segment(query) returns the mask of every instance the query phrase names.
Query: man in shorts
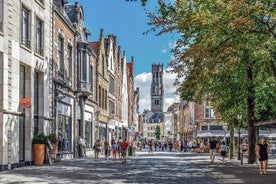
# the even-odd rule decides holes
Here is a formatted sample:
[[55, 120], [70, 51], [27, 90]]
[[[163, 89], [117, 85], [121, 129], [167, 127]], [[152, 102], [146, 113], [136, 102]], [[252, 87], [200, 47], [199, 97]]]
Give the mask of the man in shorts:
[[211, 164], [214, 163], [216, 154], [216, 149], [217, 141], [214, 136], [210, 141], [209, 145], [210, 153], [210, 162]]
[[122, 160], [122, 164], [126, 163], [126, 158], [127, 150], [129, 146], [129, 144], [125, 138], [124, 140], [121, 144], [121, 148]]

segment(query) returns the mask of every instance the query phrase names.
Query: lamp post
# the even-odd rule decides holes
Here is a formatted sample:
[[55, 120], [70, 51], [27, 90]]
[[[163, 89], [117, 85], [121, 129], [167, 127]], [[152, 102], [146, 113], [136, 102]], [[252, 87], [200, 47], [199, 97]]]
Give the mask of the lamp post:
[[240, 137], [241, 133], [241, 124], [242, 114], [240, 113], [238, 113], [237, 117], [239, 126], [238, 133], [238, 160], [241, 160], [240, 153], [241, 141]]

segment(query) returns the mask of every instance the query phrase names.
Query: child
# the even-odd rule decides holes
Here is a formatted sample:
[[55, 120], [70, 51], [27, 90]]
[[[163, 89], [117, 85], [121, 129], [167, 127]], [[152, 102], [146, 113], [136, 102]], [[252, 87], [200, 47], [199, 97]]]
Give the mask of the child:
[[114, 141], [112, 145], [112, 150], [113, 160], [116, 160], [116, 152], [118, 148], [117, 149], [117, 145], [115, 141]]
[[220, 146], [220, 150], [223, 164], [224, 162], [225, 164], [225, 160], [227, 148], [225, 142], [226, 141], [222, 141], [222, 144]]

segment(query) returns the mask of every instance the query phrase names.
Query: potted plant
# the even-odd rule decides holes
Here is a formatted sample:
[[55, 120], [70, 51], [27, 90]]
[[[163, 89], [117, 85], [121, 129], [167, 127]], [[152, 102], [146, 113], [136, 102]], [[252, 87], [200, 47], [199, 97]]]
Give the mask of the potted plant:
[[54, 163], [56, 161], [57, 151], [57, 139], [56, 134], [52, 133], [48, 135], [48, 139], [51, 143], [53, 148], [51, 151], [51, 154], [53, 154], [53, 159], [52, 157]]
[[40, 133], [36, 134], [33, 138], [33, 142], [32, 140], [34, 152], [34, 165], [38, 166], [42, 166], [44, 162], [45, 152], [45, 143], [46, 145], [48, 140], [47, 136], [44, 135], [44, 133]]

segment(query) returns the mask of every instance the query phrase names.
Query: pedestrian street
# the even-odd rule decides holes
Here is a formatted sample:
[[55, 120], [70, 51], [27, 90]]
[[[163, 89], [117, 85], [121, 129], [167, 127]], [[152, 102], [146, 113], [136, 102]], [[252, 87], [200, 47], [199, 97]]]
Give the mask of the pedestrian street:
[[[118, 184], [131, 183], [154, 184], [152, 183], [165, 184], [202, 183], [206, 184], [227, 183], [248, 183], [252, 182], [252, 178], [256, 178], [254, 183], [260, 183], [265, 180], [269, 184], [269, 176], [262, 177], [257, 175], [257, 167], [253, 168], [246, 166], [242, 167], [234, 163], [227, 163], [224, 165], [218, 160], [212, 165], [209, 164], [209, 159], [208, 154], [186, 153], [162, 152], [156, 152], [152, 155], [148, 155], [147, 151], [139, 151], [136, 156], [128, 156], [126, 164], [121, 164], [121, 162], [117, 160], [106, 160], [101, 156], [100, 160], [96, 161], [90, 156], [86, 158], [66, 160], [50, 165], [45, 165], [40, 167], [36, 166], [31, 166], [23, 167], [0, 173], [0, 183], [3, 184], [17, 183], [24, 184], [52, 184], [87, 183]], [[249, 174], [245, 172], [250, 172]]]

